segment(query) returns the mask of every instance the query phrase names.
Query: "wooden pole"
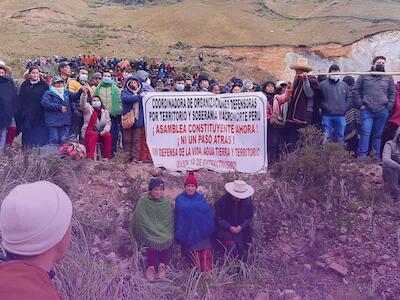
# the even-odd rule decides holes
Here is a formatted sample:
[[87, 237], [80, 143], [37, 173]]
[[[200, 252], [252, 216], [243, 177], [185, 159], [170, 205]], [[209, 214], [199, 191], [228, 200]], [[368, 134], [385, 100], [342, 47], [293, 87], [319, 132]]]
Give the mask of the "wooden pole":
[[370, 71], [372, 72], [340, 72], [322, 73], [308, 73], [309, 76], [313, 76], [326, 75], [326, 76], [333, 75], [371, 75], [390, 76], [400, 76], [400, 72], [376, 72]]

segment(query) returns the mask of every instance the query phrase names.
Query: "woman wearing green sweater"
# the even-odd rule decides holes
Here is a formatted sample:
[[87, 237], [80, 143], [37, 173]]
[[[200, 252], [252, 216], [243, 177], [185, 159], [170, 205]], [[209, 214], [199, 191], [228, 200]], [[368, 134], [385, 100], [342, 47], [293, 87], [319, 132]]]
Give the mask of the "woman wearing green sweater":
[[173, 211], [170, 203], [164, 195], [164, 182], [158, 178], [151, 178], [149, 185], [149, 192], [144, 195], [139, 199], [135, 209], [133, 215], [130, 225], [130, 230], [135, 238], [147, 247], [147, 260], [146, 279], [154, 282], [156, 274], [156, 270], [158, 270], [158, 278], [162, 280], [166, 279], [166, 265], [170, 260], [172, 252], [174, 225]]

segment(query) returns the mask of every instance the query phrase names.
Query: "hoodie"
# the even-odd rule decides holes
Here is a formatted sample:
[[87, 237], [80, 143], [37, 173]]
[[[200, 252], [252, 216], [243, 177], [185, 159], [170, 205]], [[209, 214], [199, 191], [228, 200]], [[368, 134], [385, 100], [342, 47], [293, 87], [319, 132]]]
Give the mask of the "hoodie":
[[[143, 109], [142, 98], [141, 94], [143, 93], [143, 85], [140, 79], [135, 76], [130, 76], [126, 81], [123, 89], [121, 93], [121, 99], [123, 107], [123, 115], [127, 114], [130, 111], [135, 107], [135, 116], [136, 120], [133, 127], [138, 128], [144, 127], [144, 116]], [[129, 83], [134, 80], [139, 83], [139, 90], [134, 91], [129, 87]]]
[[384, 166], [391, 168], [398, 169], [396, 170], [400, 171], [400, 126], [397, 130], [395, 135], [393, 139], [389, 141], [385, 144], [382, 156]]

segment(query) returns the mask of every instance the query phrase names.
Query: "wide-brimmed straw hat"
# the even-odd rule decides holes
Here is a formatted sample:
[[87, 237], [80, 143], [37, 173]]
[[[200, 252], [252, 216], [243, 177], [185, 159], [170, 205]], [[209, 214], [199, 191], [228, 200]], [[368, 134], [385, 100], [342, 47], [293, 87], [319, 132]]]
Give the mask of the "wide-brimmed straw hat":
[[293, 70], [303, 70], [310, 71], [314, 68], [308, 64], [308, 60], [305, 58], [298, 58], [296, 62], [288, 67]]
[[225, 186], [226, 191], [230, 194], [237, 198], [241, 199], [245, 199], [251, 197], [254, 193], [254, 188], [246, 183], [245, 181], [239, 180], [235, 180], [235, 181], [227, 183]]

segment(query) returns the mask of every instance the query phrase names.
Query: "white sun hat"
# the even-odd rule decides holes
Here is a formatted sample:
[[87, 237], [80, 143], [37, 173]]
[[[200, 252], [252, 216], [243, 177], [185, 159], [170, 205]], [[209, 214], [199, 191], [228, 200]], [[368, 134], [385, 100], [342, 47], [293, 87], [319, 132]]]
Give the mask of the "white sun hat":
[[244, 181], [240, 180], [234, 180], [236, 181], [230, 182], [225, 184], [225, 188], [227, 192], [237, 198], [241, 199], [245, 199], [251, 197], [254, 193], [254, 188], [248, 184]]

